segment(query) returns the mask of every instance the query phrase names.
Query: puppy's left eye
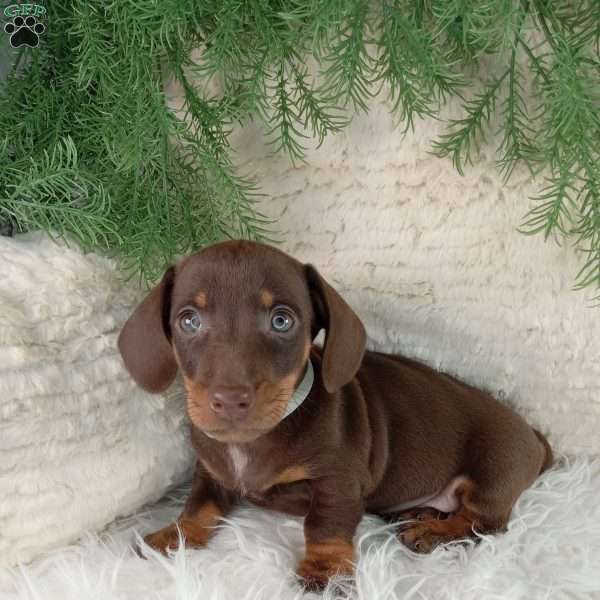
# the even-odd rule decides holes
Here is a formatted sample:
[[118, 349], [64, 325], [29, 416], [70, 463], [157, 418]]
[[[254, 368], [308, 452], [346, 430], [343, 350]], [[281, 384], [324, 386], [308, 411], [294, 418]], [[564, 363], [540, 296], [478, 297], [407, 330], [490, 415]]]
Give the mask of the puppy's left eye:
[[294, 323], [294, 319], [288, 311], [282, 310], [276, 310], [271, 317], [271, 327], [274, 331], [279, 333], [286, 332], [290, 330]]
[[194, 311], [188, 310], [183, 313], [179, 318], [179, 323], [180, 327], [185, 333], [189, 334], [193, 334], [199, 331], [202, 325], [200, 317], [198, 313]]

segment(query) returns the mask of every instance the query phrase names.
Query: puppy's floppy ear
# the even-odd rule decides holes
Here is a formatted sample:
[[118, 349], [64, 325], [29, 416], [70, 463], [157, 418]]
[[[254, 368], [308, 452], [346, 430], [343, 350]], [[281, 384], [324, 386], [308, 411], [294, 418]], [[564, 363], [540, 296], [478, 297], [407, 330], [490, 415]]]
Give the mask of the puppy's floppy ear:
[[127, 320], [119, 336], [118, 346], [126, 367], [136, 383], [149, 392], [156, 393], [166, 390], [173, 381], [177, 372], [177, 365], [170, 342], [169, 317], [171, 297], [175, 274], [174, 267], [170, 267], [165, 273], [160, 283], [155, 286]]
[[308, 286], [311, 296], [317, 324], [317, 328], [312, 332], [316, 334], [321, 327], [326, 328], [326, 334], [324, 347], [322, 375], [326, 390], [331, 393], [337, 390], [352, 380], [358, 370], [364, 354], [366, 341], [366, 334], [365, 329], [360, 319], [343, 299], [320, 275], [312, 265], [305, 265], [305, 269]]

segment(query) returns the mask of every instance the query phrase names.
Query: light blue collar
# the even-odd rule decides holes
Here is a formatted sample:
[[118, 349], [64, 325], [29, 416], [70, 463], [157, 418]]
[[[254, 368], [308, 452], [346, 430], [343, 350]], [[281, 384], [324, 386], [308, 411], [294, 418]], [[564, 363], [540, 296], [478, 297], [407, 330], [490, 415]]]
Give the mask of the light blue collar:
[[314, 370], [312, 364], [309, 358], [304, 376], [291, 397], [282, 420], [284, 419], [297, 409], [304, 401], [310, 393], [314, 380]]

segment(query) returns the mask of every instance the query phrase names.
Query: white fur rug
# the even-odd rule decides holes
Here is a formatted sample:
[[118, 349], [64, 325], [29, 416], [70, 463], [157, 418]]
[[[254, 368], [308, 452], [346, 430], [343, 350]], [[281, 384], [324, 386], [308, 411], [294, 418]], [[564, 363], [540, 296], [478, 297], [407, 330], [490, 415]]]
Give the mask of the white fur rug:
[[[413, 554], [396, 541], [390, 528], [374, 517], [364, 518], [358, 533], [359, 556], [356, 582], [340, 581], [330, 584], [323, 597], [328, 600], [343, 598], [377, 600], [458, 599], [462, 600], [521, 599], [600, 598], [600, 459], [562, 459], [561, 464], [542, 476], [534, 487], [520, 498], [506, 534], [482, 538], [479, 544], [455, 544], [425, 556]], [[304, 593], [292, 574], [303, 550], [302, 520], [248, 507], [239, 509], [220, 529], [207, 549], [176, 552], [170, 559], [154, 554], [146, 561], [133, 554], [130, 544], [141, 535], [173, 520], [187, 491], [182, 489], [151, 509], [114, 524], [101, 535], [86, 534], [78, 544], [55, 551], [29, 565], [0, 571], [0, 599], [5, 600], [139, 600], [143, 599], [196, 600], [287, 600], [320, 597], [314, 593]]]

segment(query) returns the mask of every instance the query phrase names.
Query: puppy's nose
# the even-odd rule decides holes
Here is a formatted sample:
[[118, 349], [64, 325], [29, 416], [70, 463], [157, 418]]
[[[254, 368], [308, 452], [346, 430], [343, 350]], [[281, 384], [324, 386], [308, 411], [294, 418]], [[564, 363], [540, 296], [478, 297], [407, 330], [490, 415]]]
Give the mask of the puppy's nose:
[[220, 386], [213, 389], [210, 398], [210, 406], [213, 411], [221, 417], [233, 420], [239, 420], [246, 417], [254, 401], [254, 395], [251, 388], [246, 386], [234, 386], [230, 387]]

